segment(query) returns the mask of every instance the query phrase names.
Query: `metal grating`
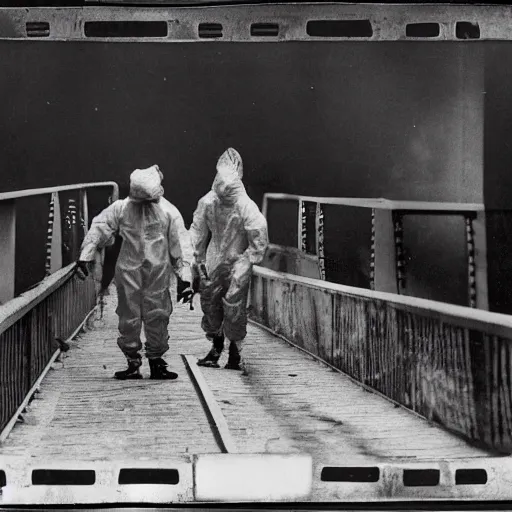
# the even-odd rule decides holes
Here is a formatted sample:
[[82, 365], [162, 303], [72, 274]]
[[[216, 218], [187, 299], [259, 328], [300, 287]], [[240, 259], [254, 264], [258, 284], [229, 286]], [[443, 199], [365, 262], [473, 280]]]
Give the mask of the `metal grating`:
[[50, 37], [50, 26], [49, 22], [26, 22], [26, 31], [27, 37]]
[[209, 38], [207, 39], [216, 38], [221, 38], [223, 35], [223, 28], [221, 24], [217, 23], [200, 23], [198, 29], [198, 34], [200, 38]]

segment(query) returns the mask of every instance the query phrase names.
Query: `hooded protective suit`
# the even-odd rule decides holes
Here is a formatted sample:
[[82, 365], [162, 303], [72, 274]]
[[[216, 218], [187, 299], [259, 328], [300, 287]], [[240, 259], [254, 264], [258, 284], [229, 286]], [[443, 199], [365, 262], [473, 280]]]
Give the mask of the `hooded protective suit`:
[[[206, 221], [206, 217], [205, 212], [207, 208], [211, 208], [217, 197], [212, 186], [211, 190], [199, 200], [198, 204], [193, 216], [193, 222], [189, 230], [192, 246], [195, 252], [196, 242], [201, 241], [202, 246], [199, 250], [204, 251], [207, 246], [205, 260], [208, 271], [210, 266], [215, 258], [214, 253], [215, 249], [213, 244], [208, 244], [209, 238], [202, 239], [202, 234], [209, 231]], [[243, 163], [240, 155], [234, 148], [228, 148], [220, 157], [217, 164], [217, 168], [224, 169], [229, 168], [235, 171], [242, 181], [243, 175]]]
[[219, 367], [217, 363], [224, 346], [224, 336], [231, 342], [228, 368], [235, 368], [239, 366], [242, 343], [246, 335], [247, 318], [246, 312], [252, 265], [261, 263], [268, 245], [267, 223], [256, 204], [248, 196], [240, 178], [242, 166], [240, 155], [231, 148], [226, 151], [217, 164], [217, 173], [211, 192], [200, 201], [190, 230], [194, 248], [195, 261], [198, 266], [205, 264], [209, 279], [202, 285], [201, 302], [203, 313], [202, 327], [208, 339], [213, 340], [213, 347], [208, 356], [199, 362], [200, 365]]
[[96, 251], [109, 243], [117, 231], [123, 240], [115, 271], [115, 278], [118, 294], [119, 337], [118, 344], [129, 362], [140, 363], [142, 346], [140, 335], [143, 322], [146, 336], [146, 355], [150, 361], [160, 358], [168, 349], [168, 322], [173, 309], [169, 290], [172, 267], [183, 281], [191, 283], [192, 250], [188, 233], [185, 228], [183, 219], [178, 209], [163, 197], [162, 174], [156, 165], [146, 169], [138, 169], [130, 175], [130, 197], [115, 202], [94, 218], [82, 245], [80, 261], [92, 261]]

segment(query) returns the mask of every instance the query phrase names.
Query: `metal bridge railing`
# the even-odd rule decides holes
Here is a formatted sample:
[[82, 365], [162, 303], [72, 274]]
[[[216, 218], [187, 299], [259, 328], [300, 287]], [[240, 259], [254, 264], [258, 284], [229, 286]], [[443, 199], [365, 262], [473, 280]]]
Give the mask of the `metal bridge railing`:
[[[37, 387], [44, 374], [60, 352], [60, 340], [64, 341], [76, 332], [96, 303], [96, 293], [94, 280], [89, 278], [82, 282], [74, 277], [75, 264], [71, 263], [62, 267], [63, 253], [67, 251], [76, 254], [89, 224], [88, 216], [89, 206], [87, 192], [98, 187], [111, 189], [109, 201], [118, 199], [118, 186], [114, 181], [10, 192], [0, 194], [0, 272], [1, 280], [0, 329], [0, 442], [5, 439]], [[46, 277], [35, 286], [14, 298], [15, 266], [16, 238], [16, 200], [28, 197], [46, 195], [50, 198], [48, 218]], [[70, 191], [79, 192], [79, 199], [69, 198], [67, 210], [62, 221], [60, 213], [60, 194]]]
[[500, 314], [417, 298], [350, 287], [315, 279], [277, 272], [266, 268], [255, 267], [251, 287], [251, 319], [349, 376], [368, 388], [467, 439], [502, 453], [512, 454], [512, 317]]
[[[337, 242], [338, 247], [330, 251], [326, 239], [328, 220], [325, 210], [328, 205], [357, 208], [370, 212], [359, 224], [355, 224], [353, 230], [368, 233], [356, 241], [357, 248], [352, 250], [364, 255], [361, 265], [368, 278], [367, 285], [352, 284], [378, 291], [401, 294], [409, 294], [407, 265], [409, 259], [404, 248], [404, 220], [411, 216], [442, 216], [448, 219], [460, 219], [456, 229], [462, 232], [454, 234], [465, 239], [465, 255], [457, 254], [460, 264], [466, 266], [467, 278], [467, 298], [464, 305], [481, 309], [489, 309], [487, 286], [487, 265], [485, 227], [485, 208], [483, 204], [473, 203], [449, 203], [406, 201], [392, 201], [385, 199], [318, 197], [278, 193], [266, 193], [263, 200], [263, 213], [268, 219], [272, 242], [272, 229], [274, 220], [270, 210], [275, 202], [293, 204], [293, 211], [289, 209], [286, 219], [290, 224], [295, 216], [295, 228], [287, 224], [284, 230], [288, 232], [288, 241], [284, 245], [296, 244], [295, 251], [300, 253], [300, 263], [289, 265], [297, 270], [289, 272], [330, 281], [329, 273], [334, 275], [340, 267], [350, 265], [345, 259], [349, 248], [343, 246], [343, 242]], [[271, 247], [271, 251], [284, 251], [289, 249], [276, 244]], [[283, 213], [280, 209], [278, 223], [282, 233]], [[317, 270], [311, 273], [311, 260], [316, 262]], [[335, 214], [331, 210], [331, 219]]]

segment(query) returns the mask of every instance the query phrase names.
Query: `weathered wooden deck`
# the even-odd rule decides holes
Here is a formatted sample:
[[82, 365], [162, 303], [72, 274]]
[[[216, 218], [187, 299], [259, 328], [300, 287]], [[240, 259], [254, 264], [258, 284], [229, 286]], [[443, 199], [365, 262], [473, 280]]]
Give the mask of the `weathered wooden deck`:
[[[0, 456], [13, 456], [21, 459], [104, 461], [121, 459], [148, 460], [198, 453], [216, 453], [221, 452], [202, 405], [180, 354], [203, 356], [210, 346], [201, 333], [198, 299], [195, 312], [176, 304], [170, 327], [171, 349], [166, 356], [171, 368], [179, 373], [178, 381], [115, 381], [112, 374], [126, 365], [116, 342], [115, 290], [107, 299], [103, 324], [98, 322], [71, 343], [71, 347], [54, 366], [42, 383], [41, 390], [29, 407], [24, 423], [18, 423], [0, 449]], [[372, 464], [395, 461], [420, 461], [488, 456], [488, 453], [469, 446], [462, 440], [373, 394], [367, 392], [343, 375], [334, 371], [256, 326], [251, 324], [244, 352], [248, 367], [248, 375], [222, 369], [200, 369], [225, 417], [238, 452], [306, 452], [312, 455], [316, 467], [343, 464]], [[143, 375], [148, 376], [148, 365], [143, 364]], [[221, 359], [222, 367], [227, 357], [225, 353]]]

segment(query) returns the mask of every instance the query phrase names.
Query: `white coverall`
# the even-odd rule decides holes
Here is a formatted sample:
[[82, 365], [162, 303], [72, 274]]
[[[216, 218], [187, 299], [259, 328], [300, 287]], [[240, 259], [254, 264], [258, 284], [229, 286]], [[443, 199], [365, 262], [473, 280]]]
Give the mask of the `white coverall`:
[[[267, 222], [257, 206], [248, 196], [240, 178], [241, 160], [237, 152], [229, 148], [219, 160], [217, 167], [217, 174], [211, 192], [201, 199], [195, 212], [193, 223], [190, 230], [194, 249], [195, 261], [197, 265], [205, 264], [209, 279], [204, 285], [201, 295], [201, 305], [203, 312], [202, 327], [208, 339], [214, 341], [214, 348], [219, 356], [222, 350], [224, 335], [230, 342], [230, 357], [239, 357], [243, 341], [246, 336], [247, 317], [246, 312], [252, 265], [261, 263], [268, 245]], [[222, 340], [220, 345], [215, 340]]]
[[[211, 208], [217, 197], [212, 184], [212, 189], [198, 201], [198, 204], [193, 216], [193, 221], [189, 230], [192, 247], [195, 252], [196, 243], [201, 239], [205, 228], [207, 231], [205, 212], [206, 208]], [[228, 148], [220, 157], [217, 164], [217, 168], [224, 169], [226, 167], [236, 171], [241, 181], [243, 177], [243, 163], [240, 155], [234, 148]], [[206, 263], [207, 271], [211, 272], [210, 266], [213, 264], [215, 247], [213, 244], [208, 244], [205, 258], [200, 257], [201, 261]], [[196, 263], [198, 263], [198, 259], [196, 254], [194, 254]], [[206, 245], [208, 240], [201, 242]]]
[[169, 290], [172, 267], [183, 281], [191, 283], [191, 263], [193, 258], [189, 235], [185, 227], [183, 219], [178, 209], [163, 197], [162, 175], [157, 166], [134, 171], [130, 178], [130, 194], [128, 198], [116, 201], [94, 218], [82, 245], [80, 261], [93, 261], [96, 251], [109, 243], [117, 231], [123, 240], [115, 271], [115, 281], [118, 293], [118, 306], [116, 312], [119, 317], [119, 333], [118, 344], [129, 362], [139, 362], [141, 357], [139, 352], [142, 348], [140, 335], [143, 322], [146, 338], [146, 355], [148, 359], [159, 359], [168, 349], [168, 322], [173, 309]]

